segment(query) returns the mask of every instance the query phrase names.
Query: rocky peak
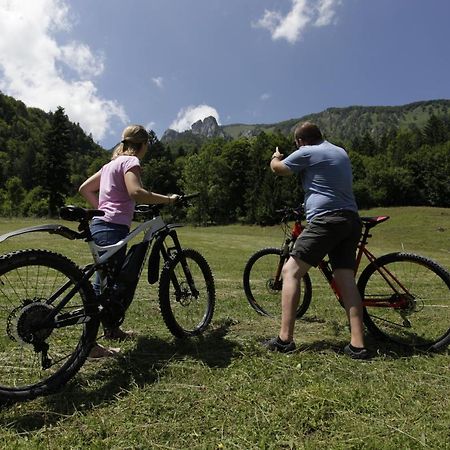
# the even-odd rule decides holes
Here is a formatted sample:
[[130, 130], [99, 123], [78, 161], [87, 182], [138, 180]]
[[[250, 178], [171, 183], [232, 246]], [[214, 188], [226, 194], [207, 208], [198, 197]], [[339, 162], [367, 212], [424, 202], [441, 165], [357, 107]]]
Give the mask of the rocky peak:
[[[184, 132], [185, 133], [189, 133], [206, 138], [219, 137], [225, 137], [225, 134], [221, 127], [218, 124], [216, 120], [213, 116], [209, 116], [192, 124], [191, 129]], [[182, 134], [172, 129], [167, 129], [164, 133], [161, 139], [162, 142], [170, 142], [175, 140]]]
[[224, 137], [224, 134], [221, 128], [218, 124], [216, 120], [213, 116], [208, 116], [203, 121], [199, 120], [193, 124], [192, 123], [191, 129], [193, 134], [200, 135], [208, 138], [215, 137]]

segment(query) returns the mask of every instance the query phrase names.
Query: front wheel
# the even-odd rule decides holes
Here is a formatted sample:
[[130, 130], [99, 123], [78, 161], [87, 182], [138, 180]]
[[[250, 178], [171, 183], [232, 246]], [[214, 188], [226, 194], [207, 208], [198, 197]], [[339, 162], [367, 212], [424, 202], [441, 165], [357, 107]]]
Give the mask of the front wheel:
[[[0, 400], [13, 401], [29, 400], [38, 396], [48, 394], [58, 389], [74, 376], [83, 364], [92, 345], [95, 341], [99, 325], [98, 319], [95, 315], [94, 293], [89, 281], [81, 281], [83, 273], [73, 262], [61, 255], [49, 251], [29, 249], [0, 256]], [[60, 300], [79, 282], [79, 288], [65, 306], [59, 305]], [[55, 312], [59, 311], [52, 323], [43, 325], [48, 315]], [[89, 309], [94, 313], [89, 316]]]
[[175, 337], [182, 338], [201, 334], [211, 322], [215, 305], [215, 290], [214, 279], [210, 268], [204, 257], [194, 249], [184, 249], [165, 265], [161, 273], [159, 288], [160, 311], [167, 327]]
[[442, 267], [432, 260], [418, 255], [405, 253], [393, 253], [382, 256], [366, 267], [359, 278], [358, 285], [364, 304], [364, 321], [369, 331], [379, 337], [388, 339], [403, 345], [420, 348], [436, 350], [450, 343], [450, 274]]
[[[247, 300], [253, 309], [261, 315], [278, 318], [281, 316], [281, 293], [282, 287], [281, 268], [285, 261], [280, 248], [264, 248], [252, 255], [246, 264], [243, 275], [243, 285]], [[312, 295], [312, 287], [310, 278], [307, 273], [302, 279], [301, 293], [296, 314], [297, 319], [301, 317], [305, 314], [310, 304]]]

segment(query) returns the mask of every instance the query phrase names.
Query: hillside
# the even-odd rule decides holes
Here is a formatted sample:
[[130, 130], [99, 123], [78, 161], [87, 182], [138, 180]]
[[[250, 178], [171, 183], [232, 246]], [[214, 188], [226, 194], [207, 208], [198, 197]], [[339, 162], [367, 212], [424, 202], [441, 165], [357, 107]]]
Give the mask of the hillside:
[[[294, 126], [300, 121], [310, 120], [318, 124], [328, 138], [344, 141], [367, 134], [376, 139], [392, 129], [408, 129], [415, 126], [422, 128], [429, 118], [433, 115], [440, 117], [450, 117], [450, 100], [442, 99], [417, 102], [400, 106], [353, 106], [342, 108], [329, 108], [324, 111], [272, 124], [236, 124], [217, 126], [217, 132], [225, 135], [229, 139], [235, 139], [241, 137], [257, 136], [260, 132], [280, 132], [284, 135], [289, 135], [292, 131]], [[177, 133], [170, 130], [170, 142], [183, 141], [189, 139], [192, 132]], [[196, 138], [200, 136], [197, 131]]]
[[[108, 153], [93, 141], [92, 137], [85, 134], [79, 125], [69, 121], [63, 112], [45, 112], [40, 109], [28, 107], [22, 102], [0, 92], [0, 214], [7, 215], [22, 213], [27, 214], [42, 214], [46, 209], [46, 200], [54, 189], [49, 186], [48, 181], [52, 177], [60, 190], [74, 196], [81, 182], [101, 166], [108, 158]], [[64, 177], [65, 183], [59, 183], [59, 177]], [[54, 154], [54, 160], [50, 157], [50, 153]]]

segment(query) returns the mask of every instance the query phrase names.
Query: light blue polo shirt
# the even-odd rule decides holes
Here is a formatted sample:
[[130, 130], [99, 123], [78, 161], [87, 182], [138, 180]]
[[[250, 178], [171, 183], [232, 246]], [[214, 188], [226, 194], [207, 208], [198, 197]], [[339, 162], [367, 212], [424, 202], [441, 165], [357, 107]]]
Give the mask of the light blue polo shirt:
[[327, 141], [317, 145], [302, 146], [282, 161], [284, 164], [295, 173], [300, 175], [305, 196], [305, 208], [307, 221], [311, 221], [316, 216], [338, 210], [358, 211], [352, 188], [352, 172], [350, 160], [345, 150]]

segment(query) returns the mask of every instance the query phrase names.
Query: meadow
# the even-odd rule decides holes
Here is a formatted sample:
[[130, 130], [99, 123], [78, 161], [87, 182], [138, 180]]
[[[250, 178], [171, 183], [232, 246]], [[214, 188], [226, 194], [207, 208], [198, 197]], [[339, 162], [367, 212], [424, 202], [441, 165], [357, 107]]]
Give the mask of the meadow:
[[[202, 337], [183, 341], [175, 340], [165, 327], [158, 309], [157, 285], [149, 286], [144, 275], [141, 279], [123, 328], [138, 331], [138, 339], [121, 344], [121, 357], [100, 361], [88, 361], [77, 376], [59, 393], [25, 403], [4, 407], [0, 411], [0, 448], [17, 449], [322, 449], [450, 449], [450, 362], [448, 349], [435, 354], [412, 351], [367, 336], [367, 344], [377, 355], [370, 361], [353, 361], [341, 352], [349, 336], [344, 312], [319, 274], [312, 270], [313, 296], [311, 307], [296, 327], [297, 350], [289, 355], [269, 353], [260, 345], [263, 339], [277, 335], [279, 322], [258, 315], [247, 303], [242, 288], [242, 270], [249, 256], [262, 247], [280, 245], [283, 237], [279, 226], [262, 228], [254, 226], [231, 225], [205, 228], [185, 227], [178, 230], [183, 246], [197, 249], [206, 257], [215, 275], [217, 298], [212, 325]], [[401, 250], [427, 255], [450, 269], [450, 209], [409, 207], [376, 209], [361, 212], [362, 215], [388, 215], [392, 218], [374, 229], [370, 247], [376, 255]], [[1, 243], [0, 254], [22, 248], [47, 248], [67, 255], [82, 265], [89, 261], [86, 244], [36, 232]], [[55, 221], [24, 219], [0, 219], [0, 233], [27, 226]]]

